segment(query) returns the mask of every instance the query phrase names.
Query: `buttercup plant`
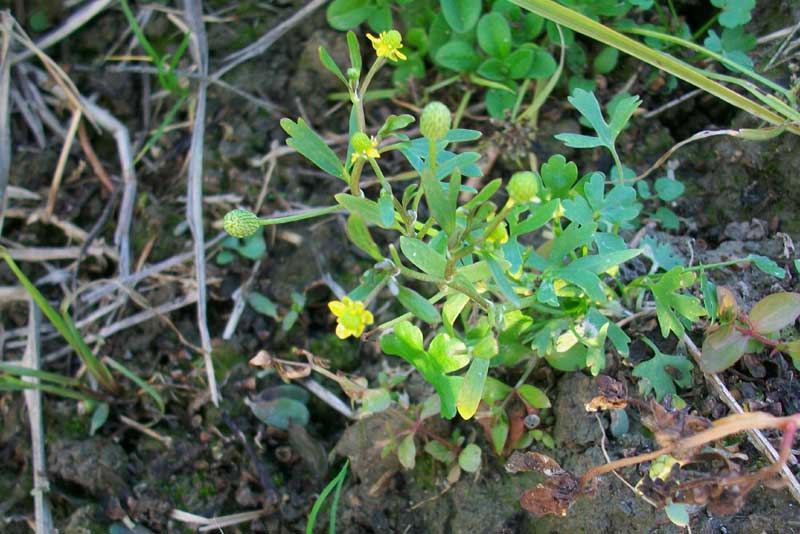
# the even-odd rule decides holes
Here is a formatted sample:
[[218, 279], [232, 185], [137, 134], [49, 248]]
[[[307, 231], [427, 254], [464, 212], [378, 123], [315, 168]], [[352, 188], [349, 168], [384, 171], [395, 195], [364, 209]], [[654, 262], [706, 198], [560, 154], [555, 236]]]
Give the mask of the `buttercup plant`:
[[[618, 98], [605, 115], [593, 93], [577, 88], [569, 98], [593, 134], [563, 134], [556, 136], [569, 147], [607, 149], [616, 165], [607, 173], [596, 171], [579, 177], [578, 166], [557, 154], [539, 168], [513, 173], [502, 192], [503, 179], [490, 180], [478, 191], [462, 183], [462, 177], [480, 177], [479, 153], [453, 150], [453, 145], [480, 139], [479, 131], [453, 128], [451, 112], [443, 102], [429, 102], [419, 117], [421, 137], [412, 138], [403, 130], [416, 120], [411, 115], [390, 115], [371, 136], [364, 109], [364, 96], [377, 71], [389, 62], [402, 63], [403, 37], [393, 29], [370, 39], [377, 57], [364, 76], [358, 40], [353, 32], [347, 34], [350, 62], [346, 76], [323, 47], [319, 59], [344, 83], [352, 106], [348, 150], [343, 160], [302, 119], [281, 121], [290, 145], [320, 169], [343, 182], [347, 192], [335, 195], [336, 204], [277, 219], [261, 219], [242, 209], [233, 210], [224, 217], [224, 228], [241, 238], [265, 225], [300, 220], [334, 212], [345, 213], [349, 241], [375, 261], [347, 295], [328, 304], [337, 321], [336, 334], [341, 339], [379, 334], [382, 352], [410, 362], [436, 392], [387, 446], [411, 469], [419, 434], [440, 444], [423, 449], [448, 464], [464, 453], [463, 440], [427, 436], [420, 423], [436, 411], [444, 418], [478, 419], [497, 455], [526, 447], [535, 439], [552, 446], [552, 439], [539, 425], [550, 418], [547, 393], [527, 381], [535, 367], [543, 361], [558, 371], [588, 370], [595, 377], [605, 369], [607, 348], [627, 358], [631, 340], [617, 323], [645, 309], [655, 309], [663, 336], [683, 336], [687, 326], [712, 313], [705, 271], [747, 261], [763, 270], [777, 274], [766, 258], [753, 257], [689, 268], [659, 248], [630, 248], [625, 238], [640, 226], [641, 202], [653, 198], [643, 186], [632, 187], [633, 172], [624, 166], [615, 142], [641, 102], [635, 95]], [[636, 367], [634, 374], [647, 382], [659, 399], [690, 383], [691, 361], [662, 353], [649, 343], [656, 353], [653, 359]], [[401, 191], [380, 169], [390, 152], [396, 152], [411, 166], [413, 178]], [[390, 408], [393, 399], [390, 385], [372, 391], [345, 389], [373, 412]], [[367, 329], [377, 320], [368, 309], [387, 298], [395, 300], [406, 312]], [[619, 266], [640, 255], [652, 259], [651, 272], [633, 279], [624, 277]], [[681, 189], [656, 180], [658, 198], [677, 198]], [[362, 188], [362, 174], [371, 170], [380, 192], [367, 195]], [[691, 293], [699, 270], [705, 306]], [[478, 468], [471, 451], [460, 468], [470, 472]], [[388, 242], [379, 246], [370, 229], [382, 228]], [[677, 364], [682, 375], [670, 373]], [[516, 375], [513, 385], [502, 381]]]

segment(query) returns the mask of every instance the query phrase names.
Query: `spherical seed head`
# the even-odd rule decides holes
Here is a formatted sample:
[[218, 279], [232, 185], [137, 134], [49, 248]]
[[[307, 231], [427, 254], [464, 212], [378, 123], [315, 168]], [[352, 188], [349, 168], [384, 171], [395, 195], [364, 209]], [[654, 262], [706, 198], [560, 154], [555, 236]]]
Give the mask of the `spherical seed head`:
[[435, 101], [428, 104], [423, 110], [420, 119], [420, 131], [424, 137], [430, 140], [437, 141], [445, 137], [450, 130], [451, 122], [451, 114], [447, 106], [440, 102]]
[[253, 213], [247, 210], [239, 209], [235, 209], [230, 211], [224, 216], [223, 225], [224, 230], [233, 237], [241, 238], [245, 238], [255, 234], [261, 226], [258, 217]]
[[357, 152], [364, 152], [368, 150], [372, 147], [372, 142], [368, 135], [362, 132], [357, 132], [352, 135], [351, 142], [353, 149]]
[[399, 31], [395, 30], [389, 30], [384, 37], [384, 40], [388, 46], [395, 49], [400, 48], [402, 44], [402, 37]]
[[531, 202], [537, 195], [539, 188], [539, 184], [536, 175], [530, 171], [524, 171], [513, 174], [507, 186], [508, 194], [515, 203], [524, 203]]

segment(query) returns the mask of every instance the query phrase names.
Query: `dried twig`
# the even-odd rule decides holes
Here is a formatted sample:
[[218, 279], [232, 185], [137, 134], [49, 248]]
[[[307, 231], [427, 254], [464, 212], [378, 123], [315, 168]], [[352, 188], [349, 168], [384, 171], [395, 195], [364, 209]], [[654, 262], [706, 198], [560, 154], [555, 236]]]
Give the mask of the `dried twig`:
[[84, 124], [82, 122], [79, 126], [78, 133], [79, 141], [86, 157], [93, 171], [108, 193], [112, 193], [114, 189], [114, 186], [109, 175], [108, 174], [96, 154], [90, 141]]
[[[209, 389], [214, 406], [219, 406], [220, 397], [213, 366], [211, 341], [207, 323], [206, 282], [202, 194], [204, 141], [207, 91], [207, 83], [201, 79], [198, 83], [187, 180], [187, 219], [194, 239], [195, 267], [198, 294], [197, 315]], [[202, 0], [184, 0], [184, 10], [188, 25], [192, 31], [191, 51], [200, 73], [205, 79], [208, 72], [208, 50], [204, 24], [202, 18]]]
[[[42, 395], [39, 389], [26, 389], [24, 393], [30, 421], [33, 473], [33, 488], [31, 492], [34, 498], [36, 534], [48, 534], [53, 532], [53, 524], [49, 502], [45, 494], [49, 491], [49, 483], [47, 478], [46, 463], [44, 421], [42, 414]], [[29, 333], [25, 361], [26, 366], [36, 370], [40, 369], [41, 350], [40, 337], [41, 313], [34, 301], [29, 300]], [[38, 379], [24, 376], [23, 380], [38, 383]]]
[[246, 307], [246, 302], [252, 285], [259, 271], [261, 264], [261, 260], [257, 260], [254, 264], [246, 281], [233, 293], [232, 297], [234, 305], [222, 335], [223, 339], [228, 340], [232, 338], [242, 314]]

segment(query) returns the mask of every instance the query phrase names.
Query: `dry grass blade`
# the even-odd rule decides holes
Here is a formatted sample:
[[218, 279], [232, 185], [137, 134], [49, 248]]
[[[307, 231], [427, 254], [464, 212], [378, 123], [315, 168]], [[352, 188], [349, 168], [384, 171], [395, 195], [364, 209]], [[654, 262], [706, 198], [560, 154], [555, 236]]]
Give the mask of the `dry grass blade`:
[[82, 117], [81, 109], [75, 109], [73, 113], [64, 143], [62, 147], [52, 181], [48, 196], [45, 212], [47, 219], [53, 213], [55, 206], [58, 191], [62, 180], [68, 157]]
[[[53, 524], [49, 502], [45, 494], [49, 491], [49, 483], [47, 479], [44, 422], [42, 411], [42, 395], [39, 389], [28, 389], [24, 393], [29, 416], [31, 435], [31, 448], [34, 480], [32, 493], [34, 498], [36, 534], [48, 534], [53, 532]], [[40, 337], [41, 313], [34, 301], [30, 299], [29, 304], [28, 344], [26, 350], [25, 365], [37, 371], [40, 367], [41, 353]], [[38, 383], [38, 379], [31, 377], [26, 377], [22, 380]]]
[[8, 185], [11, 159], [10, 112], [9, 106], [10, 72], [10, 61], [9, 52], [11, 40], [11, 34], [10, 21], [4, 16], [1, 22], [2, 32], [0, 43], [0, 234], [2, 234], [3, 222], [3, 214], [7, 205], [6, 189]]
[[204, 141], [206, 110], [208, 59], [208, 48], [202, 13], [202, 0], [185, 0], [185, 15], [192, 34], [190, 49], [202, 77], [199, 81], [196, 102], [187, 179], [187, 219], [194, 239], [195, 267], [198, 294], [197, 314], [208, 384], [213, 405], [219, 405], [220, 398], [213, 366], [211, 341], [207, 321], [206, 279], [202, 197]]

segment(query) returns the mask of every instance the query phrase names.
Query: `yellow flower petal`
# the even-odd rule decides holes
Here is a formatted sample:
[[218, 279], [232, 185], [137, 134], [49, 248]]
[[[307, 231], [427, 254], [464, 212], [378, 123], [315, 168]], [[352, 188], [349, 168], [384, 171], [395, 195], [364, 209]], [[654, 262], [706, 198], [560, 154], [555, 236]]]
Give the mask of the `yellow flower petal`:
[[327, 304], [329, 308], [334, 315], [338, 317], [342, 315], [345, 311], [346, 307], [344, 303], [339, 301], [332, 301]]
[[345, 339], [351, 335], [350, 331], [341, 324], [337, 324], [337, 326], [335, 332], [336, 336], [341, 339]]

